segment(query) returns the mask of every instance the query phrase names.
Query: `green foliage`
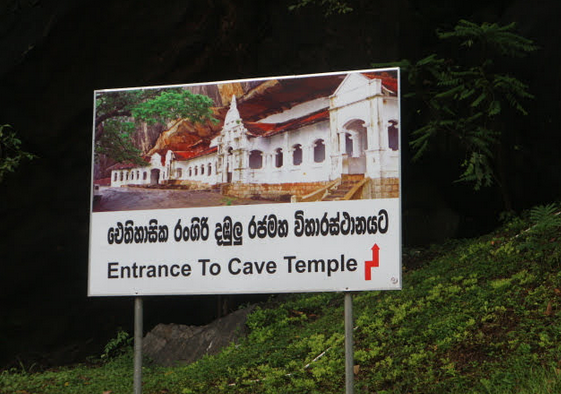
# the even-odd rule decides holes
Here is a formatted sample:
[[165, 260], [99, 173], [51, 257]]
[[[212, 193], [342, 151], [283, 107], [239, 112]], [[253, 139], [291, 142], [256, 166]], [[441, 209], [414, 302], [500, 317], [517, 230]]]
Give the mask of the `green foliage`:
[[101, 360], [107, 360], [112, 359], [129, 351], [133, 341], [133, 338], [126, 332], [122, 330], [118, 330], [116, 337], [111, 339], [104, 347], [104, 351], [101, 356]]
[[461, 19], [452, 31], [437, 31], [439, 39], [455, 44], [446, 56], [432, 54], [414, 63], [406, 60], [399, 63], [415, 90], [407, 97], [414, 97], [423, 103], [420, 111], [426, 124], [413, 132], [411, 144], [415, 152], [414, 159], [418, 159], [436, 144], [436, 139], [440, 138], [456, 145], [465, 154], [459, 181], [471, 183], [476, 190], [496, 183], [502, 186], [498, 167], [497, 152], [501, 147], [506, 121], [516, 114], [527, 115], [522, 101], [533, 98], [526, 84], [499, 67], [508, 58], [524, 56], [537, 48], [530, 40], [514, 33], [515, 24], [501, 26], [495, 23], [477, 24]]
[[505, 26], [500, 26], [495, 23], [484, 23], [480, 25], [466, 20], [460, 20], [453, 30], [449, 32], [438, 31], [438, 36], [442, 39], [460, 39], [460, 45], [470, 48], [477, 45], [480, 45], [494, 52], [513, 57], [518, 57], [525, 56], [526, 53], [538, 49], [531, 40], [520, 36], [513, 32], [515, 28], [515, 22]]
[[187, 90], [166, 90], [157, 96], [149, 100], [141, 102], [131, 109], [131, 114], [135, 119], [147, 122], [149, 124], [160, 123], [164, 124], [168, 120], [185, 118], [195, 123], [201, 123], [207, 120], [211, 120], [216, 123], [218, 121], [211, 117], [213, 114], [211, 108], [213, 104], [212, 100], [208, 97], [203, 95], [194, 94]]
[[96, 99], [96, 127], [107, 118], [122, 117], [126, 117], [131, 116], [131, 110], [135, 104], [153, 98], [158, 94], [159, 90], [122, 90], [124, 91], [106, 92], [97, 94]]
[[93, 368], [83, 365], [59, 368], [53, 368], [40, 373], [31, 373], [27, 371], [13, 369], [0, 372], [0, 393], [11, 394], [23, 394], [28, 393], [41, 394], [45, 393], [52, 394], [59, 393], [74, 394], [93, 393], [97, 394], [110, 391], [114, 393], [126, 393], [132, 391], [132, 369], [132, 352], [121, 356], [104, 364], [100, 364]]
[[141, 157], [141, 152], [134, 144], [132, 137], [139, 126], [140, 122], [145, 122], [150, 125], [157, 123], [164, 124], [170, 120], [187, 119], [194, 123], [202, 123], [206, 121], [217, 122], [213, 117], [212, 108], [213, 102], [209, 97], [191, 92], [181, 88], [171, 88], [169, 89], [153, 89], [104, 92], [98, 94], [96, 98], [96, 142], [95, 151], [96, 155], [102, 154], [118, 162], [132, 163], [136, 165], [146, 165]]
[[136, 131], [134, 122], [121, 121], [113, 119], [107, 119], [104, 124], [104, 132], [96, 142], [95, 151], [98, 158], [100, 154], [111, 158], [117, 162], [122, 163], [132, 163], [136, 165], [143, 166], [148, 165], [142, 158], [142, 154], [141, 150], [135, 147], [133, 143], [132, 136]]
[[[453, 241], [407, 255], [423, 262], [420, 268], [410, 269], [406, 258], [402, 291], [363, 292], [353, 295], [355, 362], [359, 369], [355, 377], [355, 393], [559, 393], [561, 383], [561, 226], [556, 224], [540, 225], [556, 214], [556, 209], [549, 205], [535, 208], [519, 217], [514, 217], [494, 233], [474, 239]], [[240, 343], [231, 345], [215, 356], [206, 357], [192, 364], [167, 368], [148, 365], [143, 368], [143, 392], [149, 394], [264, 393], [273, 394], [296, 393], [341, 394], [344, 386], [344, 352], [343, 295], [335, 293], [281, 296], [257, 307], [248, 319], [249, 336]], [[130, 346], [125, 344], [125, 352], [93, 367], [78, 366], [74, 368], [38, 373], [7, 371], [0, 376], [0, 392], [67, 393], [98, 393], [109, 390], [114, 394], [131, 392], [132, 383], [132, 356]], [[119, 334], [106, 350], [108, 354], [126, 342], [126, 334]]]
[[350, 6], [348, 1], [334, 0], [299, 0], [298, 2], [288, 7], [290, 11], [294, 11], [302, 8], [307, 6], [316, 5], [324, 9], [325, 16], [329, 16], [333, 14], [344, 14], [352, 12], [353, 8]]
[[534, 231], [543, 231], [552, 228], [561, 226], [561, 212], [555, 203], [552, 203], [547, 205], [537, 206], [531, 209], [530, 214], [530, 219], [535, 223], [534, 227]]
[[4, 124], [6, 125], [0, 125], [0, 182], [2, 182], [5, 176], [9, 173], [13, 173], [22, 162], [22, 161], [35, 159], [36, 156], [21, 149], [21, 140], [17, 137], [16, 132], [12, 129], [10, 125]]

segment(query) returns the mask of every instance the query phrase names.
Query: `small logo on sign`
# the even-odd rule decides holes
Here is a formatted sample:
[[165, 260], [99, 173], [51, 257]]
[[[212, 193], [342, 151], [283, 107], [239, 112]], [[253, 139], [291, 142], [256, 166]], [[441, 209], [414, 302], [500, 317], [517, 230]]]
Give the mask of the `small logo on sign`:
[[375, 243], [371, 249], [372, 253], [372, 260], [366, 261], [365, 262], [365, 280], [368, 281], [372, 279], [371, 272], [372, 268], [377, 267], [379, 267], [379, 250], [380, 250], [379, 246]]

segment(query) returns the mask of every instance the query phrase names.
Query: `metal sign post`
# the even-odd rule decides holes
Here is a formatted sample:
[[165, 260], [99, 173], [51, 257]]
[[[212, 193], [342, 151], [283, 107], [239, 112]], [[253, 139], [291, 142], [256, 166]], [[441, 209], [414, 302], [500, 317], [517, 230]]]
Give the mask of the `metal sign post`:
[[134, 377], [133, 394], [142, 394], [142, 348], [143, 326], [143, 306], [141, 297], [135, 297], [134, 310]]
[[353, 321], [352, 298], [352, 294], [349, 292], [345, 292], [344, 305], [345, 310], [344, 314], [345, 326], [345, 368], [346, 394], [354, 394], [354, 363], [353, 340]]

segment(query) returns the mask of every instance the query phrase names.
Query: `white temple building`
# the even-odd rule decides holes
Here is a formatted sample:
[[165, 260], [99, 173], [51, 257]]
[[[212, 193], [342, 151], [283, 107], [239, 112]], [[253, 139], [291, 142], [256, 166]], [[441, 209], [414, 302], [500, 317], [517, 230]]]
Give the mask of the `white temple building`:
[[296, 196], [296, 200], [320, 190], [323, 197], [347, 179], [353, 179], [355, 183], [362, 180], [359, 198], [397, 197], [399, 193], [399, 99], [397, 93], [384, 85], [382, 79], [374, 73], [348, 73], [332, 94], [300, 102], [254, 121], [244, 121], [240, 115], [237, 98], [233, 96], [220, 133], [206, 144], [201, 143], [186, 151], [168, 150], [164, 153], [153, 153], [148, 166], [116, 169], [111, 172], [111, 186], [169, 184], [190, 185], [194, 188], [219, 188], [225, 194], [247, 197], [259, 196], [272, 198], [283, 195]]

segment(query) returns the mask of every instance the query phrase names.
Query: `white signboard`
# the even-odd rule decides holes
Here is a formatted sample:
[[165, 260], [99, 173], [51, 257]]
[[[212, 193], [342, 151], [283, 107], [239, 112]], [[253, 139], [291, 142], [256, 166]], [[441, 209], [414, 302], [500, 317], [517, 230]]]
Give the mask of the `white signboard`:
[[[398, 69], [386, 69], [166, 87], [96, 91], [94, 185], [91, 219], [89, 289], [90, 296], [262, 293], [329, 291], [393, 290], [401, 288], [401, 239], [399, 77]], [[148, 145], [143, 137], [152, 132], [154, 140]]]

